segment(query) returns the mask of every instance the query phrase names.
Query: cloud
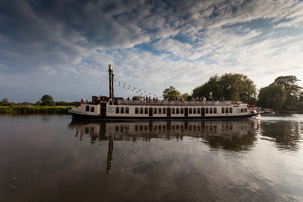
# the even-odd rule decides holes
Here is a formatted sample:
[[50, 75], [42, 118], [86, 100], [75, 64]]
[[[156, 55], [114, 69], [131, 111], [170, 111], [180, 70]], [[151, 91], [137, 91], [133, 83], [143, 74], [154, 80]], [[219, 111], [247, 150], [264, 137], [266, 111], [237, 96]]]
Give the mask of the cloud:
[[[32, 95], [39, 97], [42, 90], [37, 90], [36, 86], [57, 95], [61, 99], [76, 99], [77, 95], [90, 96], [91, 91], [95, 91], [107, 76], [107, 63], [113, 63], [116, 68], [116, 77], [135, 86], [140, 86], [154, 94], [161, 95], [164, 88], [173, 85], [183, 93], [189, 92], [195, 87], [207, 81], [210, 76], [231, 72], [245, 74], [256, 82], [259, 87], [271, 83], [276, 75], [287, 74], [294, 74], [299, 77], [303, 76], [297, 68], [302, 66], [302, 22], [303, 3], [299, 1], [249, 1], [245, 0], [229, 1], [218, 0], [210, 1], [122, 1], [118, 0], [110, 1], [77, 1], [73, 0], [31, 1], [12, 0], [0, 2], [0, 84], [2, 88], [0, 93], [4, 95], [11, 91], [26, 92], [33, 88]], [[130, 96], [131, 92], [124, 93], [122, 88], [116, 92], [124, 96]], [[101, 88], [100, 93], [107, 94], [107, 85]], [[20, 81], [22, 85], [14, 84], [14, 80]], [[20, 99], [10, 93], [12, 99]], [[264, 75], [269, 71], [271, 75]], [[77, 90], [71, 91], [76, 86]]]

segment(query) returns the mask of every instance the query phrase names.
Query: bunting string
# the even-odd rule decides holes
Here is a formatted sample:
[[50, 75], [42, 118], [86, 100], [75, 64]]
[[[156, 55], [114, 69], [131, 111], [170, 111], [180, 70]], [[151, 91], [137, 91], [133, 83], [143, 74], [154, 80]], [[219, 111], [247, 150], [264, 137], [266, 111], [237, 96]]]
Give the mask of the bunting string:
[[[132, 93], [136, 93], [135, 97], [136, 96], [147, 97], [151, 97], [152, 93], [138, 87], [134, 86], [131, 85], [125, 82], [119, 81], [118, 82], [118, 87], [120, 87], [127, 90]], [[153, 97], [153, 98], [157, 98], [162, 99], [162, 97], [155, 94]], [[116, 81], [116, 79], [113, 80]]]

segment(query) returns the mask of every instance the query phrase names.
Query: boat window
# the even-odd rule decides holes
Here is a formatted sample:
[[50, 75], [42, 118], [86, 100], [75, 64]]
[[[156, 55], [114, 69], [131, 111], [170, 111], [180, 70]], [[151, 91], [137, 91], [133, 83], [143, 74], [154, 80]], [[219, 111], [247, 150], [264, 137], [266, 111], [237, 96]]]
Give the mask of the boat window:
[[181, 114], [184, 114], [184, 108], [181, 108], [180, 111]]
[[124, 107], [121, 107], [121, 113], [124, 114]]
[[221, 111], [221, 113], [224, 113], [224, 108], [222, 106]]
[[230, 106], [229, 111], [229, 113], [233, 113], [233, 110]]
[[237, 109], [237, 113], [240, 113], [240, 109]]
[[243, 113], [243, 108], [241, 108], [241, 113]]
[[192, 114], [192, 108], [189, 108], [189, 114]]
[[116, 107], [116, 113], [119, 113], [119, 107]]
[[210, 114], [214, 113], [213, 112], [213, 108], [210, 108]]
[[90, 112], [94, 112], [94, 107], [91, 107], [90, 110]]
[[86, 106], [86, 111], [89, 111], [89, 106]]
[[179, 114], [179, 108], [176, 108], [176, 114]]
[[148, 108], [145, 108], [145, 114], [148, 114]]
[[199, 111], [202, 109], [198, 108], [197, 111], [198, 114], [202, 113]]
[[166, 114], [166, 108], [163, 108], [163, 114]]
[[172, 114], [175, 114], [175, 108], [172, 108]]
[[246, 109], [245, 107], [244, 112], [247, 112], [247, 108]]
[[206, 112], [204, 113], [208, 114], [208, 108], [205, 108], [205, 109]]
[[197, 112], [196, 108], [193, 108], [193, 114], [196, 114]]
[[129, 107], [126, 107], [125, 109], [125, 113], [128, 114], [129, 114]]
[[138, 114], [139, 112], [139, 108], [137, 106], [135, 109], [135, 114]]
[[225, 112], [228, 113], [228, 108], [226, 106]]
[[214, 112], [216, 115], [217, 111], [217, 108], [214, 108]]
[[161, 114], [162, 112], [162, 108], [159, 108], [158, 110], [158, 114]]
[[157, 114], [157, 108], [154, 108], [154, 114]]
[[140, 114], [143, 114], [143, 107], [141, 107], [140, 110]]

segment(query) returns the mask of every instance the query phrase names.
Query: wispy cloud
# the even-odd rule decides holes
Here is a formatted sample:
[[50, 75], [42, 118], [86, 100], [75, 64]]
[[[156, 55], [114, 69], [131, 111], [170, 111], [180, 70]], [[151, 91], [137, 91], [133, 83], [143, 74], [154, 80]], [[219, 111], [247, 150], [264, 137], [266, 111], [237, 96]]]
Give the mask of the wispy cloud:
[[[116, 78], [157, 95], [161, 96], [163, 89], [172, 85], [184, 93], [205, 82], [212, 75], [232, 72], [245, 74], [256, 82], [259, 88], [272, 82], [279, 75], [295, 75], [299, 78], [303, 78], [302, 68], [303, 48], [303, 2], [294, 0], [286, 1], [237, 0], [233, 1], [216, 0], [212, 1], [119, 1], [75, 1], [71, 0], [61, 1], [29, 1], [13, 0], [0, 2], [0, 74], [1, 96], [18, 101], [29, 100], [34, 101], [40, 98], [44, 91], [51, 93], [57, 100], [75, 100], [82, 96], [89, 97], [96, 89], [100, 89], [98, 93], [107, 94], [107, 63], [113, 63], [116, 70]], [[122, 96], [131, 96], [133, 92], [117, 87], [117, 93]]]

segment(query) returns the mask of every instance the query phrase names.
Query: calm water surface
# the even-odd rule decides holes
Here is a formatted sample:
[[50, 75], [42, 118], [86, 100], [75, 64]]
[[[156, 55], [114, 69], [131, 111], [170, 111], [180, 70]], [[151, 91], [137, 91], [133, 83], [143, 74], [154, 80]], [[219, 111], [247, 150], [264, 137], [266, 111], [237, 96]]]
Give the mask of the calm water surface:
[[303, 201], [303, 115], [275, 116], [236, 121], [154, 121], [132, 122], [83, 122], [72, 120], [70, 116], [46, 116], [0, 116], [0, 201], [6, 202], [15, 201], [154, 201]]

